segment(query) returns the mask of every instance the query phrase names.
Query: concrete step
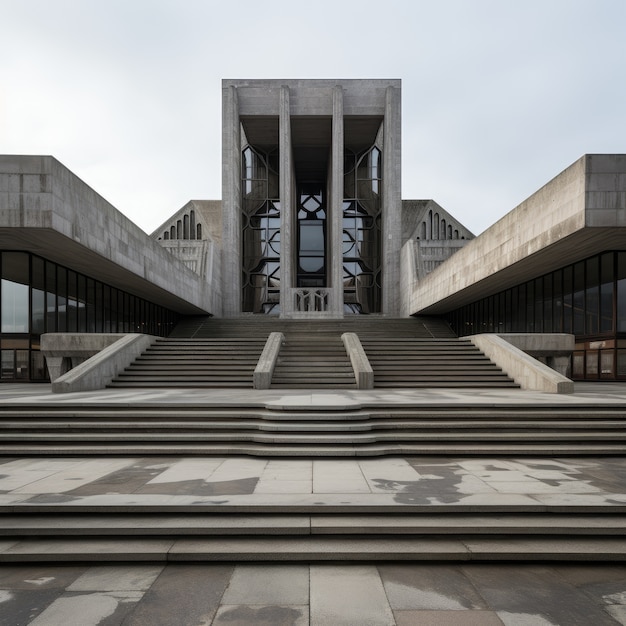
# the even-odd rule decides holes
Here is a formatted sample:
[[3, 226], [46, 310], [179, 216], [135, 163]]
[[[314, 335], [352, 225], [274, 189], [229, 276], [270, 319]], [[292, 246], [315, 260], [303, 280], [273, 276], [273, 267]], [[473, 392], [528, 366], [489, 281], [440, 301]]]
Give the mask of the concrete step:
[[21, 444], [54, 444], [59, 443], [72, 444], [107, 443], [112, 446], [120, 442], [124, 445], [136, 442], [160, 444], [211, 444], [226, 443], [234, 446], [250, 442], [275, 446], [335, 446], [340, 449], [350, 445], [384, 444], [388, 441], [391, 446], [442, 444], [448, 442], [457, 446], [463, 443], [485, 445], [506, 445], [521, 446], [526, 443], [532, 447], [552, 442], [559, 446], [576, 443], [625, 444], [626, 434], [614, 430], [592, 431], [526, 432], [522, 431], [506, 432], [466, 432], [458, 433], [442, 431], [435, 432], [413, 431], [375, 432], [362, 433], [357, 431], [337, 432], [278, 432], [246, 431], [233, 429], [206, 431], [191, 429], [184, 432], [151, 430], [138, 432], [118, 431], [111, 432], [82, 431], [78, 432], [11, 432], [3, 434], [2, 439], [7, 446], [14, 442]]
[[123, 454], [229, 454], [289, 456], [370, 456], [401, 454], [423, 454], [436, 455], [521, 454], [606, 455], [621, 454], [626, 447], [626, 408], [619, 406], [598, 410], [588, 406], [534, 407], [517, 406], [487, 407], [381, 407], [340, 412], [328, 407], [324, 410], [273, 410], [239, 407], [232, 409], [173, 405], [169, 407], [66, 407], [52, 405], [0, 407], [0, 453], [37, 455], [86, 454], [118, 455]]
[[87, 511], [73, 514], [48, 513], [42, 510], [36, 513], [5, 513], [0, 518], [0, 532], [5, 536], [115, 536], [154, 535], [158, 536], [215, 535], [221, 536], [244, 535], [425, 535], [434, 536], [505, 535], [510, 536], [565, 535], [582, 536], [589, 535], [618, 536], [626, 534], [626, 516], [622, 514], [523, 513], [451, 513], [396, 514], [392, 512], [354, 515], [349, 513], [325, 515], [320, 507], [319, 513], [282, 514], [218, 513], [173, 514], [166, 511], [147, 514], [127, 513], [91, 513]]
[[213, 455], [224, 456], [237, 455], [267, 457], [323, 457], [330, 458], [371, 457], [389, 455], [468, 456], [500, 455], [505, 456], [611, 456], [626, 454], [626, 442], [615, 441], [610, 436], [603, 441], [593, 442], [586, 441], [541, 443], [518, 441], [469, 441], [461, 443], [442, 442], [399, 442], [363, 443], [356, 445], [330, 444], [313, 444], [303, 445], [272, 443], [237, 442], [229, 443], [198, 443], [194, 442], [172, 443], [126, 443], [123, 439], [98, 443], [79, 441], [69, 444], [63, 444], [53, 441], [45, 444], [40, 442], [30, 443], [21, 440], [14, 443], [0, 443], [0, 456], [63, 456], [71, 455], [91, 456], [166, 455], [180, 456]]
[[18, 563], [135, 562], [140, 561], [163, 562], [272, 562], [379, 561], [457, 561], [461, 562], [492, 561], [525, 561], [540, 562], [561, 561], [584, 562], [624, 562], [626, 558], [626, 538], [594, 536], [570, 538], [547, 537], [525, 538], [516, 541], [506, 537], [462, 536], [455, 538], [426, 537], [421, 536], [365, 538], [355, 537], [198, 537], [193, 538], [45, 538], [8, 541], [0, 548], [0, 563]]

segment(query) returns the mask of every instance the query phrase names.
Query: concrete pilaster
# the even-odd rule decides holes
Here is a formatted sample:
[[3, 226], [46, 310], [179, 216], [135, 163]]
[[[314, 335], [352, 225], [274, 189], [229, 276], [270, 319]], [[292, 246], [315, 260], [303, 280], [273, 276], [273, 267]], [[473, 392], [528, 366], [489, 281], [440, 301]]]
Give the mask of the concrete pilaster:
[[330, 245], [330, 267], [329, 286], [332, 290], [331, 306], [333, 314], [339, 317], [343, 317], [343, 249], [342, 242], [343, 220], [343, 207], [344, 149], [343, 88], [339, 85], [335, 85], [333, 92], [332, 144], [331, 151], [331, 179], [329, 209], [330, 218], [329, 225], [330, 235], [329, 239]]
[[293, 312], [292, 289], [295, 285], [294, 250], [296, 243], [293, 179], [292, 172], [293, 167], [292, 159], [290, 104], [290, 91], [288, 86], [283, 85], [280, 91], [279, 114], [279, 188], [281, 211], [281, 252], [280, 256], [281, 268], [281, 289], [280, 296], [281, 316], [288, 316]]
[[241, 247], [241, 136], [239, 114], [238, 96], [236, 87], [230, 85], [223, 88], [222, 158], [222, 173], [223, 215], [222, 229], [223, 237], [222, 290], [223, 296], [223, 316], [228, 317], [236, 316], [241, 313], [242, 290], [241, 277], [242, 258]]
[[382, 310], [385, 315], [398, 317], [400, 308], [400, 296], [398, 288], [400, 284], [401, 212], [402, 208], [401, 193], [401, 113], [400, 90], [392, 86], [387, 86], [386, 91], [384, 127], [382, 215]]

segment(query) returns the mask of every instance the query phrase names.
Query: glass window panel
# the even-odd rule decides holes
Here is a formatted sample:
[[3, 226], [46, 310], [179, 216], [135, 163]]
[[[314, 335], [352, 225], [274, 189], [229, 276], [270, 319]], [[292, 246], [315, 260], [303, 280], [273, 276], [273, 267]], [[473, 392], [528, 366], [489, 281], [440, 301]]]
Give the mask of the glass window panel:
[[553, 325], [553, 295], [552, 274], [549, 274], [543, 277], [543, 332], [554, 332]]
[[57, 318], [56, 311], [56, 265], [50, 262], [46, 261], [45, 265], [46, 281], [46, 332], [56, 332], [56, 322]]
[[95, 306], [96, 302], [95, 287], [95, 283], [93, 279], [87, 278], [86, 283], [86, 297], [87, 319], [87, 332], [91, 333], [96, 332], [96, 313]]
[[15, 350], [15, 380], [29, 380], [29, 350]]
[[0, 378], [5, 379], [14, 379], [15, 373], [15, 351], [10, 349], [2, 349], [0, 352]]
[[543, 280], [540, 278], [534, 280], [534, 288], [535, 292], [534, 296], [535, 308], [535, 319], [534, 332], [543, 332], [543, 315], [544, 311], [543, 300]]
[[528, 332], [528, 327], [526, 313], [527, 309], [526, 300], [526, 284], [521, 284], [518, 289], [519, 298], [518, 315], [519, 315], [518, 322], [518, 331], [523, 332]]
[[586, 334], [597, 334], [599, 331], [599, 257], [594, 257], [586, 260], [586, 281], [585, 314], [585, 330]]
[[579, 262], [574, 265], [573, 288], [573, 332], [577, 335], [582, 335], [585, 331], [585, 317], [584, 312], [585, 295], [584, 262]]
[[29, 332], [29, 254], [18, 252], [3, 252], [2, 257], [2, 276], [0, 292], [1, 310], [1, 326], [2, 332]]
[[95, 303], [96, 325], [96, 332], [103, 332], [103, 284], [97, 281], [95, 283]]
[[585, 365], [586, 378], [598, 378], [598, 371], [599, 351], [595, 350], [589, 350], [586, 352]]
[[614, 253], [608, 253], [601, 256], [600, 277], [600, 332], [613, 332], [614, 305]]
[[563, 277], [561, 269], [553, 273], [553, 332], [563, 332], [563, 322], [562, 318], [563, 314]]
[[86, 332], [87, 328], [87, 296], [86, 277], [82, 275], [77, 275], [77, 290], [78, 294], [77, 303], [78, 332]]
[[618, 252], [617, 273], [617, 332], [626, 332], [626, 252]]
[[531, 280], [531, 282], [526, 283], [526, 320], [527, 332], [535, 332], [535, 326], [534, 313], [535, 309], [534, 302], [534, 284]]
[[111, 331], [111, 288], [107, 285], [103, 285], [103, 332], [107, 333]]
[[569, 266], [563, 269], [563, 333], [572, 333], [573, 331], [573, 266]]
[[28, 325], [29, 321], [29, 292], [28, 285], [17, 283], [2, 278], [0, 297], [2, 302], [1, 319], [1, 324], [2, 332], [9, 333], [17, 332], [22, 333], [29, 331]]
[[77, 330], [78, 319], [77, 310], [77, 278], [76, 273], [70, 270], [68, 271], [67, 296], [67, 332], [76, 332]]
[[507, 314], [507, 323], [506, 332], [513, 332], [517, 331], [517, 324], [518, 322], [516, 309], [518, 305], [518, 288], [514, 287], [508, 291], [507, 302], [506, 300]]
[[612, 379], [615, 376], [614, 367], [615, 350], [601, 350], [600, 362], [601, 376], [604, 378]]
[[45, 281], [44, 260], [36, 256], [31, 256], [31, 271], [32, 275], [31, 282], [31, 333], [41, 334], [45, 332]]
[[42, 353], [38, 350], [31, 350], [31, 365], [30, 376], [31, 380], [47, 380], [48, 377], [45, 360]]
[[576, 351], [573, 355], [572, 362], [572, 378], [577, 379], [584, 379], [584, 352], [580, 351]]
[[618, 377], [622, 378], [626, 377], [626, 350], [622, 350], [618, 349], [617, 354], [616, 373]]
[[57, 267], [57, 332], [66, 332], [67, 328], [67, 272], [65, 268]]

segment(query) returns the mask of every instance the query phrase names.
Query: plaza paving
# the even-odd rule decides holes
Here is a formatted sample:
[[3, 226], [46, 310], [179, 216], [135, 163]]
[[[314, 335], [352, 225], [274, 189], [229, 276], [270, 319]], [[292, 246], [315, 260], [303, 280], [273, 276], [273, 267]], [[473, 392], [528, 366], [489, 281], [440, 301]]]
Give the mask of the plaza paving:
[[7, 566], [0, 568], [0, 625], [5, 626], [117, 626], [248, 626], [253, 625], [276, 626], [418, 626], [604, 626], [626, 623], [626, 568], [617, 566], [474, 564], [371, 564], [304, 565], [226, 564]]
[[[16, 563], [0, 565], [0, 624], [70, 625], [304, 625], [481, 625], [529, 626], [626, 624], [626, 568], [620, 564], [587, 563], [505, 563], [415, 562], [243, 563], [93, 563], [19, 563], [20, 538], [1, 533], [0, 553], [15, 557]], [[532, 458], [391, 457], [350, 459], [288, 459], [237, 457], [131, 457], [53, 457], [0, 459], [0, 502], [6, 514], [12, 505], [56, 512], [65, 531], [71, 533], [71, 515], [63, 522], [64, 511], [101, 506], [135, 507], [138, 512], [165, 503], [175, 511], [207, 511], [217, 514], [243, 507], [276, 507], [276, 512], [319, 504], [343, 512], [341, 519], [328, 515], [301, 516], [302, 534], [358, 525], [360, 507], [383, 507], [386, 514], [378, 522], [383, 529], [388, 513], [448, 508], [484, 510], [484, 506], [557, 507], [585, 507], [591, 510], [623, 512], [626, 501], [626, 459], [620, 457]], [[122, 391], [50, 396], [47, 386], [5, 386], [0, 393], [5, 403], [41, 401], [76, 405], [101, 398], [125, 405], [143, 394]], [[556, 397], [517, 391], [467, 393], [447, 390], [398, 394], [397, 400], [480, 402], [554, 402]], [[244, 395], [245, 402], [307, 405], [341, 400], [348, 404], [364, 400], [360, 392], [335, 395], [271, 392]], [[579, 385], [575, 396], [558, 397], [558, 402], [597, 405], [626, 402], [625, 386]], [[206, 391], [148, 393], [154, 402], [180, 401], [207, 402]], [[211, 403], [234, 402], [235, 393], [210, 393]], [[376, 391], [366, 399], [371, 402], [388, 394]], [[487, 517], [481, 531], [489, 533]], [[621, 538], [623, 531], [616, 526], [614, 533]]]

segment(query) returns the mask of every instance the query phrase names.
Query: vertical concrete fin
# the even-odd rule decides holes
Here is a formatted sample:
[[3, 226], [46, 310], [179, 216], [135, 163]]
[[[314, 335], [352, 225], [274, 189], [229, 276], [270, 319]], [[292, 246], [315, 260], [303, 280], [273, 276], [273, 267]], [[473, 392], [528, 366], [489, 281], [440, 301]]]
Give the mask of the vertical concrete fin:
[[293, 310], [293, 302], [291, 296], [291, 290], [295, 286], [294, 275], [294, 256], [291, 252], [296, 241], [293, 204], [294, 195], [292, 169], [293, 169], [292, 156], [291, 124], [290, 109], [290, 88], [284, 84], [280, 90], [279, 115], [279, 188], [281, 212], [281, 242], [280, 255], [281, 271], [280, 300], [281, 316], [289, 316]]
[[331, 155], [331, 167], [330, 222], [331, 267], [329, 285], [332, 289], [332, 311], [335, 316], [343, 316], [343, 249], [342, 244], [343, 222], [344, 144], [344, 121], [343, 88], [339, 85], [335, 85], [333, 92], [332, 140]]

